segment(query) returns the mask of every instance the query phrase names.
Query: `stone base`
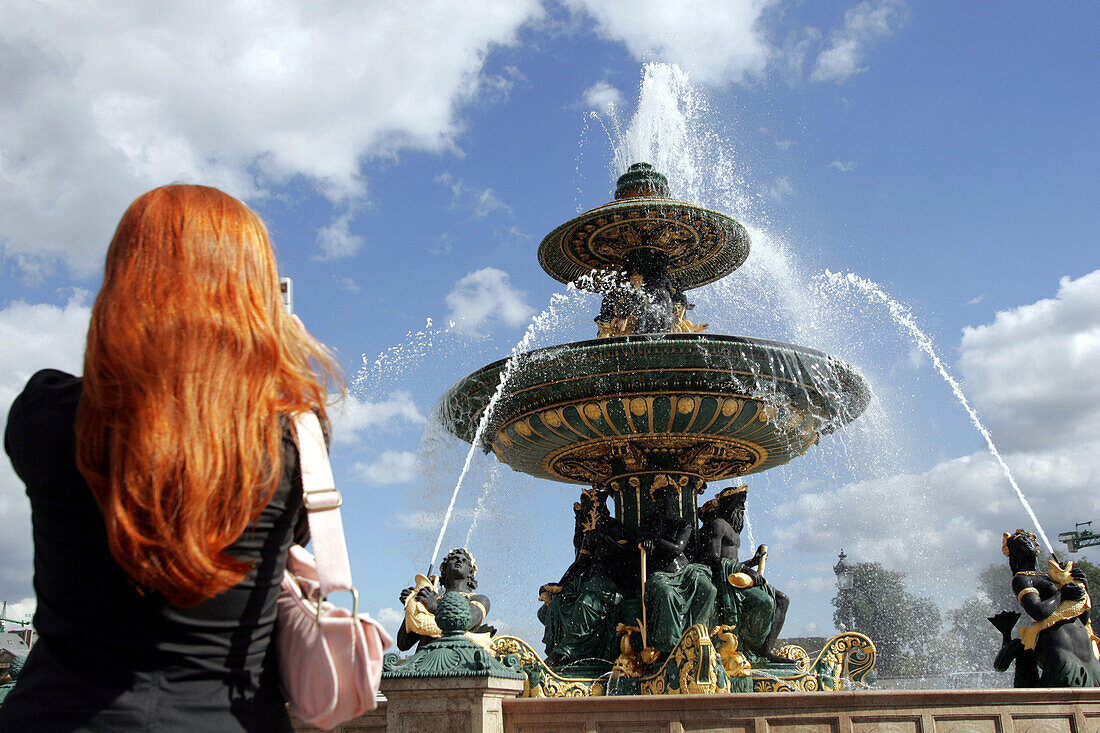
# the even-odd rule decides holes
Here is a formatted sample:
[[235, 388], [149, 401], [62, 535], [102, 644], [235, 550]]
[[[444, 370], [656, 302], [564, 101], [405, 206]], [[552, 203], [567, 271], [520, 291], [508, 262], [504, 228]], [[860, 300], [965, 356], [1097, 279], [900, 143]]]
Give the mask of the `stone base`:
[[[523, 688], [523, 680], [488, 677], [436, 677], [432, 678], [396, 678], [383, 680], [382, 690], [386, 697], [386, 730], [391, 733], [503, 733], [502, 700], [516, 696]], [[353, 727], [349, 723], [342, 729], [347, 733], [373, 730], [368, 727], [362, 729]]]
[[1100, 733], [1100, 689], [1086, 689], [814, 692], [754, 693], [735, 695], [697, 695], [543, 699], [529, 697], [504, 701], [505, 733], [848, 733]]
[[[1100, 689], [1074, 689], [812, 692], [630, 697], [497, 699], [498, 712], [503, 714], [503, 733], [844, 733], [1100, 733]], [[337, 733], [369, 733], [469, 731], [475, 728], [447, 728], [449, 705], [405, 706], [410, 715], [394, 714], [391, 728], [389, 702], [382, 702], [379, 709], [337, 727]], [[435, 680], [427, 696], [451, 696], [443, 680]], [[476, 703], [472, 703], [459, 723], [474, 723]], [[296, 722], [296, 731], [313, 732], [318, 729]], [[502, 719], [481, 713], [482, 724]]]

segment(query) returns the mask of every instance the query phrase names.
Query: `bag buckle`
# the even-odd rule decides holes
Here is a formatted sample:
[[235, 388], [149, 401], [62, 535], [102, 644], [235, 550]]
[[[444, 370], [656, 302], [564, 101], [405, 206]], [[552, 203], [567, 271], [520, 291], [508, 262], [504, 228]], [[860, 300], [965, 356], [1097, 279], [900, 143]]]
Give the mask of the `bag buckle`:
[[[358, 618], [359, 612], [359, 595], [355, 587], [353, 586], [347, 589], [352, 595], [353, 601], [352, 618]], [[321, 596], [316, 604], [317, 608], [317, 615], [316, 620], [319, 625], [323, 614], [323, 606], [327, 599], [327, 596]]]
[[[303, 503], [307, 512], [314, 512], [331, 510], [340, 508], [342, 505], [342, 496], [336, 487], [322, 489], [303, 492]], [[320, 495], [329, 495], [328, 498], [313, 498]]]

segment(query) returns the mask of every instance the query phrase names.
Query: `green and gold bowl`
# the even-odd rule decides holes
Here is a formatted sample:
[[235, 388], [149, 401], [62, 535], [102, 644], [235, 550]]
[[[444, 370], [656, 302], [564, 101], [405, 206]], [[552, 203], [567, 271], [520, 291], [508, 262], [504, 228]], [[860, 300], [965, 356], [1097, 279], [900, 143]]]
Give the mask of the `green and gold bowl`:
[[456, 436], [473, 443], [484, 418], [479, 445], [513, 469], [540, 478], [575, 483], [599, 484], [613, 462], [618, 476], [635, 464], [695, 475], [708, 482], [764, 471], [805, 453], [818, 439], [861, 415], [872, 397], [869, 386], [851, 365], [818, 351], [789, 344], [737, 336], [692, 334], [615, 337], [570, 343], [523, 353], [513, 361], [500, 360], [475, 371], [452, 386], [436, 405], [435, 415]]

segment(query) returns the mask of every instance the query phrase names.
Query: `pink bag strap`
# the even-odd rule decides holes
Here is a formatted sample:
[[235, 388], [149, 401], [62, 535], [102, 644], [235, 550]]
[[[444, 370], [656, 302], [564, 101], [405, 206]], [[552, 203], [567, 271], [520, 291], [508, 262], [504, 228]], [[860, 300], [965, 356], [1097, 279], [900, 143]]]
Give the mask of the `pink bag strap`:
[[335, 484], [322, 429], [316, 414], [311, 411], [298, 414], [294, 420], [298, 441], [303, 493], [303, 502], [306, 509], [316, 562], [322, 600], [333, 591], [346, 590], [352, 593], [354, 601], [353, 615], [358, 615], [358, 594], [353, 586], [348, 552], [339, 509], [342, 503], [342, 497]]

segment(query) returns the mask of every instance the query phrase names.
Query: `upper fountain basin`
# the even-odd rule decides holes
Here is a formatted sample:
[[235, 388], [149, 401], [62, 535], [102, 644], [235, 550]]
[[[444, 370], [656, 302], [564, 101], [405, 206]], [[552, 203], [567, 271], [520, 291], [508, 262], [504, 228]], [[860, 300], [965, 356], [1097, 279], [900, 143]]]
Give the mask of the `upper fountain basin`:
[[[541, 478], [578, 483], [597, 483], [632, 466], [691, 473], [709, 482], [766, 470], [804, 453], [819, 437], [860, 416], [871, 398], [869, 385], [849, 364], [816, 350], [778, 342], [738, 336], [695, 334], [665, 334], [597, 339], [549, 347], [521, 354], [513, 365], [482, 434], [481, 447], [514, 469]], [[437, 417], [458, 437], [473, 443], [481, 418], [501, 382], [508, 360], [499, 360], [476, 371], [451, 386], [434, 409]]]
[[615, 201], [588, 211], [556, 228], [542, 240], [538, 250], [539, 263], [548, 274], [563, 283], [574, 283], [583, 289], [598, 290], [598, 286], [584, 277], [597, 273], [608, 273], [621, 271], [623, 258], [631, 250], [646, 249], [662, 252], [668, 259], [667, 272], [681, 290], [689, 290], [719, 279], [741, 266], [749, 254], [749, 237], [741, 224], [726, 215], [674, 199], [647, 195]]

